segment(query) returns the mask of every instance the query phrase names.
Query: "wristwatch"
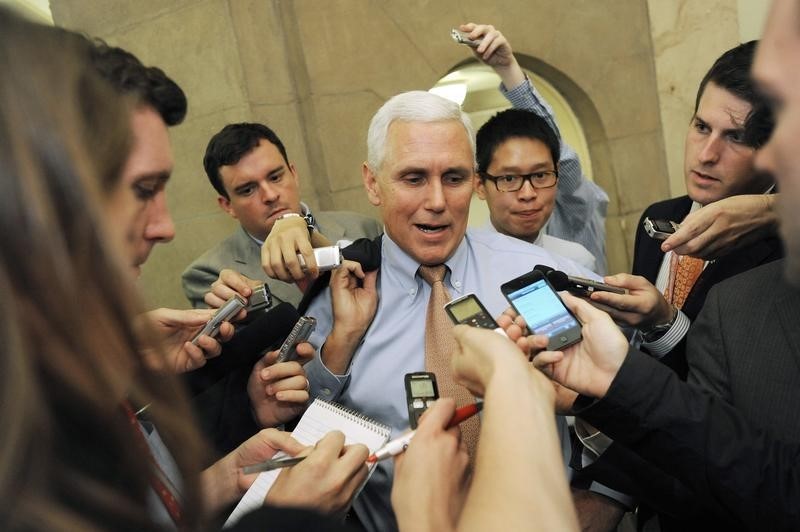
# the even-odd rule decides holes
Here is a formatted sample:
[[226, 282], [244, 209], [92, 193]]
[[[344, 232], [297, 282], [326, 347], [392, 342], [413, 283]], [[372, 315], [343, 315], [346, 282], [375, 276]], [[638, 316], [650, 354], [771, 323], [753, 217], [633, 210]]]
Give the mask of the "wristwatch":
[[306, 224], [307, 228], [309, 232], [309, 238], [315, 229], [315, 221], [313, 215], [309, 212], [304, 215], [292, 212], [288, 212], [290, 213], [285, 213], [279, 216], [278, 220], [295, 217], [303, 218]]
[[666, 334], [676, 321], [679, 312], [677, 308], [673, 306], [672, 308], [673, 312], [671, 318], [667, 323], [659, 324], [651, 326], [647, 329], [641, 331], [643, 339], [645, 343], [651, 343], [657, 341]]

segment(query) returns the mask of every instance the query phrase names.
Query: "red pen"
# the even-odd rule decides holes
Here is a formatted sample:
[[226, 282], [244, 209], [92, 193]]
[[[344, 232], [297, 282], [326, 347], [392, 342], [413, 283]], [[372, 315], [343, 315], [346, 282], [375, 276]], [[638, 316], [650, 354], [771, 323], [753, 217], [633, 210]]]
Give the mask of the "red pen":
[[[399, 454], [406, 450], [417, 430], [410, 431], [391, 441], [386, 444], [380, 449], [368, 457], [367, 462], [374, 463]], [[455, 411], [453, 416], [447, 426], [447, 430], [457, 425], [481, 411], [483, 406], [483, 402], [478, 402], [460, 407]]]

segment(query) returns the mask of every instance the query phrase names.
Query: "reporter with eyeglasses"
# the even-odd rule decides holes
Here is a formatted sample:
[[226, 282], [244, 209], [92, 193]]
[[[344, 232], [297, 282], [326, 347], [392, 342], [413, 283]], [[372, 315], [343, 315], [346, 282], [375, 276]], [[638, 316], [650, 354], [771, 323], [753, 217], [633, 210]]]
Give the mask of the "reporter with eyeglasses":
[[[492, 25], [469, 23], [459, 26], [470, 38], [481, 42], [473, 52], [477, 59], [493, 69], [502, 81], [498, 89], [515, 109], [527, 111], [538, 118], [539, 126], [531, 127], [524, 123], [525, 113], [502, 111], [481, 128], [477, 141], [477, 158], [480, 179], [476, 187], [479, 196], [487, 201], [492, 225], [498, 232], [534, 243], [561, 255], [568, 257], [602, 275], [606, 274], [605, 239], [605, 218], [609, 199], [604, 190], [585, 176], [576, 152], [562, 138], [551, 108], [519, 65], [505, 36]], [[524, 179], [529, 174], [553, 173]], [[587, 253], [595, 259], [591, 265]]]
[[598, 271], [598, 264], [594, 256], [581, 244], [546, 234], [544, 229], [556, 207], [559, 176], [557, 162], [560, 158], [561, 148], [558, 136], [545, 119], [530, 111], [522, 109], [509, 109], [495, 115], [478, 131], [476, 139], [476, 155], [479, 179], [476, 183], [476, 190], [479, 197], [487, 202], [492, 227], [500, 233], [532, 243], [560, 256], [566, 257], [591, 270]]

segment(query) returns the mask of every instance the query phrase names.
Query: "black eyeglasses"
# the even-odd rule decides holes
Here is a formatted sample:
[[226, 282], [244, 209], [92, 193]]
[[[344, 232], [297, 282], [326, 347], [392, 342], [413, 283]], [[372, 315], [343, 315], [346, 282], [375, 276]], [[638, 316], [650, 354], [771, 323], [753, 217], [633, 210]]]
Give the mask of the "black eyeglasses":
[[514, 192], [520, 190], [523, 186], [525, 181], [529, 182], [533, 188], [538, 189], [550, 188], [556, 185], [558, 178], [558, 170], [549, 170], [547, 171], [535, 172], [527, 174], [494, 176], [485, 172], [481, 172], [481, 176], [485, 179], [491, 180], [495, 185], [498, 191], [505, 192]]

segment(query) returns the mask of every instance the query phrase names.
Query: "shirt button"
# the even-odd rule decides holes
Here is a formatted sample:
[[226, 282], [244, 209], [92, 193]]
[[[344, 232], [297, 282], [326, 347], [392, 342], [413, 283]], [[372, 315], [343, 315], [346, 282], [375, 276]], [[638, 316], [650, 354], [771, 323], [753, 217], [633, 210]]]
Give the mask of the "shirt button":
[[416, 293], [416, 289], [410, 289], [409, 291], [409, 295], [412, 296], [414, 296]]
[[456, 280], [456, 281], [453, 282], [453, 285], [456, 287], [461, 287], [461, 282]]
[[321, 392], [325, 395], [329, 395], [331, 394], [331, 390], [328, 388], [322, 388]]

